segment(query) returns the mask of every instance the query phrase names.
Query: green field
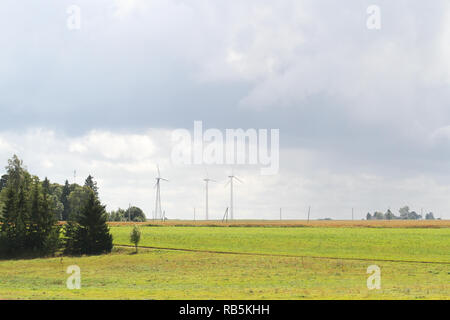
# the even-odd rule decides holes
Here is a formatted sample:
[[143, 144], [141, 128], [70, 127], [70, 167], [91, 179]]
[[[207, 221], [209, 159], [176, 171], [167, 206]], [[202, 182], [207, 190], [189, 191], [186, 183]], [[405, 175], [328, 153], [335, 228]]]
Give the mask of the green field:
[[[168, 248], [181, 248], [233, 252], [296, 255], [301, 256], [392, 260], [450, 262], [450, 228], [441, 229], [367, 228], [271, 228], [239, 227], [231, 228], [209, 227], [174, 227], [170, 228], [141, 226], [142, 236], [141, 245]], [[130, 227], [112, 227], [115, 244], [130, 244], [129, 239]]]
[[[41, 259], [0, 261], [0, 298], [5, 299], [450, 299], [450, 229], [400, 228], [338, 228], [182, 227], [155, 227], [141, 226], [143, 237], [140, 245], [144, 246], [198, 250], [197, 252], [141, 248], [138, 254], [133, 254], [134, 249], [116, 246], [112, 254], [84, 257], [62, 257]], [[81, 268], [82, 289], [78, 290], [66, 289], [66, 268], [74, 263]], [[381, 290], [368, 290], [366, 268], [374, 263], [381, 268]], [[129, 244], [130, 226], [111, 227], [115, 244]], [[249, 254], [226, 254], [213, 251], [241, 253]]]

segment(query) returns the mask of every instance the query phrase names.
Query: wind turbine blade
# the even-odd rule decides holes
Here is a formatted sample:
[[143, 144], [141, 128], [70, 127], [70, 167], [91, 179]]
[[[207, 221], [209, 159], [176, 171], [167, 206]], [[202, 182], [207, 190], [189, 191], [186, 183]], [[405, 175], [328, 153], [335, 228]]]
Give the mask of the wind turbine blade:
[[157, 165], [158, 177], [162, 176], [160, 174], [160, 172], [159, 165]]
[[227, 187], [230, 183], [231, 180], [228, 180], [228, 181], [225, 185], [224, 187]]
[[168, 182], [169, 180], [164, 178], [160, 178], [160, 180], [163, 180]]
[[242, 180], [235, 176], [234, 177], [235, 179], [240, 182], [243, 183], [243, 181]]

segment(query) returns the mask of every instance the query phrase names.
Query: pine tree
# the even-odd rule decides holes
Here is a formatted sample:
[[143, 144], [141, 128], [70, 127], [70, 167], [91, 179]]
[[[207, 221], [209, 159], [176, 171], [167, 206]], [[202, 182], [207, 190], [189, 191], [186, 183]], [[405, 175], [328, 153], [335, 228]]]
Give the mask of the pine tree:
[[53, 203], [51, 197], [50, 182], [46, 177], [42, 184], [42, 205], [39, 211], [39, 217], [36, 222], [38, 224], [39, 236], [42, 240], [40, 250], [44, 254], [53, 253], [59, 248], [60, 242], [59, 236], [60, 234], [60, 228], [57, 224], [57, 220], [55, 218]]
[[68, 197], [70, 193], [71, 192], [70, 187], [68, 180], [67, 181], [66, 179], [65, 184], [62, 190], [60, 201], [63, 204], [64, 208], [62, 215], [62, 219], [63, 221], [67, 221], [69, 217], [70, 210]]
[[107, 216], [104, 205], [103, 207], [93, 191], [91, 191], [87, 201], [76, 221], [72, 223], [69, 223], [65, 229], [66, 243], [65, 252], [69, 254], [96, 254], [107, 253], [112, 250], [112, 236], [109, 231], [109, 228], [106, 222], [107, 220]]
[[22, 162], [15, 156], [9, 161], [8, 172], [9, 178], [6, 188], [6, 199], [1, 220], [0, 245], [0, 250], [2, 254], [10, 256], [31, 255], [44, 255], [53, 253], [57, 250], [59, 241], [59, 228], [56, 223], [50, 198], [50, 183], [46, 178], [41, 187], [38, 177], [32, 177], [22, 166]]
[[8, 179], [6, 187], [6, 201], [3, 210], [3, 215], [1, 219], [1, 249], [4, 254], [11, 255], [17, 255], [22, 253], [28, 249], [31, 240], [29, 227], [30, 223], [30, 215], [31, 211], [30, 202], [30, 191], [31, 177], [27, 171], [23, 168], [23, 163], [15, 154], [12, 159], [9, 159], [7, 168]]
[[10, 243], [10, 247], [15, 249], [12, 253], [16, 252], [18, 253], [27, 251], [31, 242], [30, 233], [28, 227], [31, 221], [30, 213], [31, 211], [29, 197], [29, 193], [28, 186], [24, 183], [20, 185], [18, 190], [17, 209], [16, 215], [10, 223], [15, 224], [15, 243]]
[[89, 187], [94, 193], [97, 198], [98, 196], [98, 190], [97, 183], [91, 175], [90, 175], [86, 178], [85, 183], [85, 187]]
[[0, 192], [5, 188], [6, 188], [8, 177], [8, 176], [9, 175], [5, 174], [1, 176], [0, 181]]
[[39, 223], [41, 212], [42, 203], [40, 185], [39, 179], [34, 176], [33, 181], [31, 197], [31, 221], [33, 222], [29, 227], [31, 239], [30, 240], [32, 247], [30, 248], [32, 251], [36, 251], [40, 248], [42, 244], [42, 240], [39, 234]]
[[16, 244], [17, 234], [16, 226], [15, 222], [17, 214], [17, 193], [8, 185], [6, 192], [6, 197], [5, 204], [3, 208], [3, 214], [1, 218], [1, 233], [0, 250], [2, 254], [8, 255], [15, 251], [14, 244]]

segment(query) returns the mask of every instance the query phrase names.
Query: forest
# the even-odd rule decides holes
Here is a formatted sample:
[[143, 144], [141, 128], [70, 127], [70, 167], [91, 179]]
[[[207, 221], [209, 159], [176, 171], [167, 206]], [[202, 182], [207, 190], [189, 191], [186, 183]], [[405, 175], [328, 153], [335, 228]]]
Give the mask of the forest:
[[95, 254], [112, 251], [112, 236], [106, 221], [145, 221], [145, 214], [138, 207], [131, 207], [126, 210], [120, 209], [107, 213], [106, 206], [102, 204], [99, 197], [97, 183], [91, 175], [87, 177], [83, 186], [76, 184], [71, 184], [66, 180], [64, 185], [50, 182], [46, 177], [42, 182], [38, 176], [30, 174], [20, 159], [15, 154], [8, 162], [5, 173], [0, 180], [0, 257], [30, 256], [31, 257], [53, 255], [58, 252], [62, 252], [66, 254]]

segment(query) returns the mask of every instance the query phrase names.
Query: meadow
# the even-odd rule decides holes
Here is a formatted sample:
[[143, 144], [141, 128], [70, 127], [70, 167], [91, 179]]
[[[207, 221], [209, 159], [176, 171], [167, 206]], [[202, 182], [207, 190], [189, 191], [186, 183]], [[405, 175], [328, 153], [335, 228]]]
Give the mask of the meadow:
[[[142, 238], [140, 245], [153, 247], [243, 253], [249, 253], [300, 256], [339, 258], [370, 259], [427, 262], [450, 262], [450, 228], [431, 229], [427, 228], [350, 228], [315, 228], [311, 227], [293, 228], [269, 227], [271, 228], [243, 227], [236, 228], [228, 227], [169, 227], [141, 226]], [[111, 227], [115, 244], [132, 245], [129, 240], [130, 226]]]
[[[97, 256], [59, 257], [40, 259], [0, 261], [0, 298], [5, 299], [346, 299], [450, 299], [450, 227], [417, 227], [397, 228], [342, 226], [281, 227], [272, 225], [248, 226], [247, 222], [235, 227], [204, 226], [201, 222], [187, 226], [183, 223], [168, 225], [141, 224], [142, 238], [138, 254], [130, 247], [129, 236], [132, 227], [128, 224], [116, 224], [111, 226], [115, 247], [111, 254]], [[67, 267], [75, 264], [81, 268], [82, 289], [78, 290], [66, 289]], [[367, 288], [367, 267], [374, 264], [381, 268], [381, 290], [371, 290]]]

